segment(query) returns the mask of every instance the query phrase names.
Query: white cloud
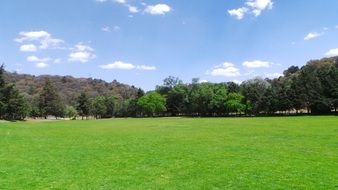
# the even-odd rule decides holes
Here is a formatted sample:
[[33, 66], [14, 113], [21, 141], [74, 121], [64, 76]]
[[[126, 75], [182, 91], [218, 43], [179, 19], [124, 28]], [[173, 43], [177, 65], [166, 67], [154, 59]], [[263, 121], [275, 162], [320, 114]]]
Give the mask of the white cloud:
[[73, 62], [80, 62], [85, 63], [92, 59], [93, 59], [97, 56], [92, 52], [96, 51], [91, 47], [90, 46], [83, 44], [85, 43], [80, 42], [73, 48], [70, 50], [72, 51], [69, 55], [68, 61]]
[[136, 69], [143, 70], [150, 70], [148, 71], [152, 70], [156, 70], [156, 67], [154, 66], [141, 65], [137, 65], [136, 68]]
[[200, 80], [199, 83], [208, 83], [210, 81], [206, 80]]
[[257, 16], [261, 15], [262, 11], [273, 8], [273, 4], [272, 0], [247, 0], [245, 4], [245, 6], [241, 7], [242, 8], [228, 10], [228, 13], [232, 16], [236, 17], [239, 20], [243, 19], [245, 15], [250, 13], [257, 17]]
[[37, 47], [33, 44], [24, 44], [26, 45], [21, 45], [20, 47], [20, 51], [25, 52], [36, 52], [37, 51]]
[[49, 66], [48, 64], [41, 62], [38, 63], [37, 62], [35, 66], [38, 68], [45, 68]]
[[158, 4], [154, 5], [149, 5], [145, 8], [144, 12], [154, 15], [163, 15], [171, 11], [172, 10], [170, 6], [166, 4]]
[[126, 4], [126, 0], [113, 0], [117, 3], [124, 4]]
[[98, 66], [102, 69], [112, 70], [112, 69], [129, 70], [137, 69], [138, 70], [156, 70], [156, 67], [152, 66], [142, 65], [136, 65], [129, 63], [128, 63], [121, 61], [117, 61], [115, 62], [110, 64], [102, 65]]
[[271, 9], [273, 8], [273, 4], [272, 0], [250, 0], [246, 2], [246, 5], [252, 8], [253, 8], [252, 12], [255, 16], [259, 16], [263, 10], [267, 9]]
[[208, 72], [206, 73], [212, 76], [218, 76], [231, 77], [240, 76], [240, 72], [239, 69], [234, 66], [234, 64], [227, 62], [226, 62], [221, 65], [219, 65], [215, 67], [210, 71], [206, 71]]
[[128, 5], [128, 8], [129, 12], [134, 13], [138, 13], [139, 12], [138, 8], [134, 6]]
[[20, 32], [19, 34], [19, 38], [18, 38], [14, 40], [20, 43], [23, 43], [25, 41], [31, 41], [38, 40], [46, 38], [50, 38], [51, 36], [48, 32], [44, 31], [33, 31], [29, 32]]
[[245, 14], [248, 10], [247, 8], [243, 7], [241, 8], [236, 9], [228, 10], [228, 12], [230, 15], [235, 17], [239, 20], [243, 19]]
[[61, 39], [53, 38], [51, 34], [45, 31], [32, 31], [30, 32], [21, 32], [19, 33], [19, 37], [15, 39], [16, 42], [21, 43], [29, 41], [30, 42], [36, 42], [39, 44], [39, 48], [41, 49], [54, 48], [61, 48], [60, 45], [65, 42]]
[[[130, 4], [128, 4], [126, 0], [112, 0], [113, 2], [123, 5], [127, 7], [129, 12], [134, 13], [138, 13], [139, 11], [139, 9], [137, 7]], [[95, 0], [98, 2], [102, 3], [107, 1], [109, 0]]]
[[255, 61], [246, 61], [242, 63], [243, 66], [247, 68], [266, 68], [270, 67], [271, 63], [269, 62], [257, 60], [253, 60]]
[[80, 62], [85, 63], [89, 61], [89, 60], [94, 58], [91, 54], [90, 52], [74, 52], [69, 54], [69, 58], [68, 61], [73, 62]]
[[323, 35], [323, 33], [310, 32], [310, 33], [305, 36], [304, 40], [309, 40], [317, 38]]
[[51, 60], [51, 58], [39, 58], [35, 56], [30, 56], [25, 59], [29, 62], [47, 62]]
[[329, 57], [338, 56], [338, 48], [334, 49], [332, 49], [328, 51], [325, 55]]

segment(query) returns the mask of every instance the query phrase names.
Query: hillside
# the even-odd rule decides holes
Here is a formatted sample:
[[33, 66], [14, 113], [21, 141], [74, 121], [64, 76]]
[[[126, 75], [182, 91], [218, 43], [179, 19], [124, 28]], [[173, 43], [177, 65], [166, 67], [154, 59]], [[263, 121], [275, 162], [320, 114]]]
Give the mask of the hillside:
[[5, 79], [7, 82], [14, 83], [20, 92], [24, 94], [27, 98], [32, 100], [38, 95], [42, 88], [47, 77], [50, 80], [57, 90], [64, 101], [68, 104], [73, 104], [75, 100], [81, 92], [85, 92], [91, 97], [95, 97], [99, 95], [108, 96], [115, 96], [124, 99], [133, 98], [137, 96], [138, 89], [133, 86], [128, 85], [120, 83], [115, 80], [110, 83], [99, 79], [85, 78], [75, 78], [71, 76], [57, 76], [45, 75], [37, 76], [25, 74], [11, 73], [7, 72], [5, 75]]

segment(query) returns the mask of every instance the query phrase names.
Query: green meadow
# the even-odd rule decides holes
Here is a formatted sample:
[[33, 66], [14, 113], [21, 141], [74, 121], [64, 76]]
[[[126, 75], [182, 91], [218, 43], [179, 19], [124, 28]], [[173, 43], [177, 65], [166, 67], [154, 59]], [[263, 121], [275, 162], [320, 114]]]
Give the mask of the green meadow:
[[338, 189], [338, 117], [327, 116], [325, 117], [288, 117], [258, 118], [176, 118], [120, 119], [77, 121], [50, 121], [0, 122], [0, 189], [183, 189], [315, 189]]

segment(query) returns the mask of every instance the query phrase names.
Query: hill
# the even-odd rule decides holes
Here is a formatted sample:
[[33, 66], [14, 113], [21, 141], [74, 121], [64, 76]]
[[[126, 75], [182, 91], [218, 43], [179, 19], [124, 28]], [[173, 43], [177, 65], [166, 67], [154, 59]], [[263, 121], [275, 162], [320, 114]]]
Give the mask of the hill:
[[98, 79], [86, 78], [77, 78], [70, 76], [57, 76], [45, 75], [37, 76], [26, 74], [22, 74], [6, 72], [5, 75], [5, 81], [15, 84], [20, 93], [21, 93], [26, 97], [31, 100], [38, 96], [39, 92], [41, 91], [46, 79], [48, 78], [56, 88], [64, 102], [68, 104], [73, 104], [76, 99], [80, 94], [81, 92], [85, 92], [91, 97], [95, 97], [99, 95], [106, 96], [115, 96], [123, 100], [136, 97], [139, 89], [135, 87], [120, 83], [115, 80], [111, 82], [107, 82], [103, 80]]

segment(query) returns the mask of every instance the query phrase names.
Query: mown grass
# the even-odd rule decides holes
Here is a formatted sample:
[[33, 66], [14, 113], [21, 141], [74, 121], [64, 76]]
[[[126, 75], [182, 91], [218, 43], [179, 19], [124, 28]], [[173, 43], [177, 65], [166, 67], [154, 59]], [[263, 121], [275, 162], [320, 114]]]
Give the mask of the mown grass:
[[256, 118], [169, 118], [147, 119], [119, 119], [92, 121], [65, 121], [0, 123], [0, 189], [317, 189], [338, 189], [338, 117], [296, 117]]

